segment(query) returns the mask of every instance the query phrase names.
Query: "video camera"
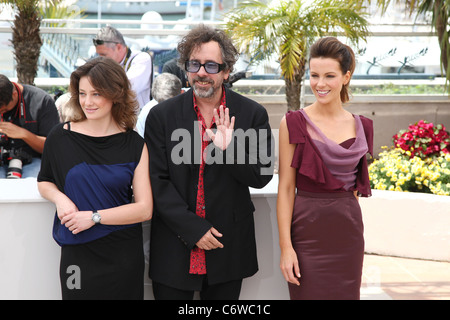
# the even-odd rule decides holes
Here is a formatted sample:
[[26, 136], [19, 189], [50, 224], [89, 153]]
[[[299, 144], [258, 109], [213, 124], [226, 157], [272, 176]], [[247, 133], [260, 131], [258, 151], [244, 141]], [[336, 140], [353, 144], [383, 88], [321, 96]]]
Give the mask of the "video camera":
[[32, 160], [32, 155], [23, 148], [21, 147], [15, 147], [15, 141], [9, 138], [4, 134], [0, 134], [0, 165], [8, 165], [8, 168], [6, 178], [9, 179], [20, 179], [22, 176], [22, 166], [31, 162]]

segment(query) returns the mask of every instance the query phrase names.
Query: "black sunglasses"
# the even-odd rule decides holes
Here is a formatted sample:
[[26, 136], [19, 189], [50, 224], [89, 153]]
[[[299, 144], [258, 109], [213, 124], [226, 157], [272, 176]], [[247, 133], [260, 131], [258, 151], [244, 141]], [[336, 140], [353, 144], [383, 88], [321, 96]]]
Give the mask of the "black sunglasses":
[[195, 73], [199, 71], [202, 66], [203, 66], [206, 72], [210, 74], [216, 74], [225, 69], [226, 65], [225, 63], [221, 64], [214, 62], [207, 62], [203, 64], [202, 65], [199, 61], [193, 60], [189, 61], [185, 61], [185, 67], [186, 71], [193, 73]]
[[103, 45], [105, 43], [113, 43], [118, 44], [120, 43], [115, 41], [111, 41], [96, 39], [92, 39], [93, 41], [94, 46], [101, 45]]

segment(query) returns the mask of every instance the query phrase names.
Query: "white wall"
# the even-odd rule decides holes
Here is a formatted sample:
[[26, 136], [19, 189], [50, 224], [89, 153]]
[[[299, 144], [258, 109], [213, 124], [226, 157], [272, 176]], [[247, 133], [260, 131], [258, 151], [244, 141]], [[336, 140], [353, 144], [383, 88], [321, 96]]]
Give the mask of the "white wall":
[[[35, 179], [28, 179], [18, 180], [0, 179], [0, 299], [60, 299], [59, 270], [60, 247], [54, 242], [51, 234], [55, 209], [54, 205], [41, 198], [38, 192]], [[371, 253], [404, 257], [450, 261], [450, 197], [426, 194], [393, 192], [373, 190], [373, 197], [360, 199], [365, 227], [366, 252]], [[258, 248], [259, 270], [255, 276], [244, 280], [241, 295], [241, 300], [268, 300], [289, 299], [287, 285], [279, 269], [279, 259], [278, 232], [276, 218], [276, 197], [278, 180], [276, 174], [271, 182], [262, 190], [252, 190], [252, 196], [255, 206], [255, 225]], [[150, 280], [145, 276], [145, 299], [153, 299]], [[148, 245], [149, 223], [144, 223], [144, 244]]]
[[21, 180], [14, 180], [0, 179], [0, 299], [60, 299], [59, 282], [59, 261], [60, 251], [59, 247], [52, 238], [52, 228], [55, 209], [54, 205], [42, 199], [37, 191], [35, 179], [28, 178]]
[[450, 196], [440, 196], [431, 194], [373, 190], [373, 196], [369, 198], [361, 198], [360, 200], [365, 228], [364, 234], [365, 238], [365, 249], [367, 253], [421, 259], [444, 261], [450, 261]]
[[[37, 190], [36, 179], [27, 178], [20, 180], [0, 179], [0, 299], [60, 299], [59, 268], [60, 249], [52, 237], [52, 228], [55, 209], [54, 205], [41, 198]], [[259, 272], [253, 277], [244, 280], [241, 299], [271, 300], [284, 299], [289, 299], [287, 286], [279, 270], [279, 258], [278, 235], [276, 217], [276, 200], [277, 180], [275, 177], [267, 187], [262, 190], [252, 190], [256, 210], [255, 214], [256, 234], [258, 246]], [[153, 299], [151, 283], [146, 274], [145, 287], [145, 299]], [[144, 223], [144, 235], [148, 241], [149, 223]]]

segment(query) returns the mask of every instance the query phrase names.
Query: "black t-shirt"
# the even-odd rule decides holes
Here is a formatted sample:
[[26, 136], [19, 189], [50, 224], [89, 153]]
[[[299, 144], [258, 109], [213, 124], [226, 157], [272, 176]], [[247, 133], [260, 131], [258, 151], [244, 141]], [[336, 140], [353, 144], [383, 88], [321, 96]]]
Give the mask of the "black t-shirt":
[[[29, 85], [23, 85], [23, 94], [24, 107], [23, 110], [20, 103], [10, 111], [3, 114], [4, 121], [9, 121], [21, 127], [26, 129], [32, 133], [37, 135], [46, 137], [54, 126], [60, 123], [57, 109], [53, 98], [42, 89]], [[23, 148], [34, 157], [40, 157], [39, 153], [35, 151], [22, 140], [20, 139], [11, 139], [11, 148]]]
[[[132, 130], [122, 133], [101, 137], [93, 137], [76, 132], [64, 128], [64, 124], [60, 124], [53, 129], [47, 138], [42, 157], [41, 170], [37, 178], [38, 182], [45, 181], [54, 183], [58, 189], [71, 199], [80, 211], [100, 210], [114, 207], [130, 203], [132, 199], [132, 183], [135, 170], [140, 160], [145, 141], [138, 133]], [[107, 235], [112, 232], [126, 228], [132, 225], [108, 225], [98, 224], [74, 236], [60, 221], [56, 214], [53, 232], [54, 239], [61, 245], [85, 243]]]

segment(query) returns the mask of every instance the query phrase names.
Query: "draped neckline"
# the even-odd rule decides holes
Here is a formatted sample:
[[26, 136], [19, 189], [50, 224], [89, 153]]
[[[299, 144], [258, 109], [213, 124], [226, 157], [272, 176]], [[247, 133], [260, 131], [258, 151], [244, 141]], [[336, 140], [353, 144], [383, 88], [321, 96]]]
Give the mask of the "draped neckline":
[[352, 142], [347, 139], [339, 144], [335, 141], [330, 139], [313, 123], [304, 110], [300, 110], [306, 122], [306, 127], [305, 129], [311, 140], [311, 141], [316, 147], [324, 164], [329, 171], [336, 179], [345, 184], [344, 189], [347, 190], [353, 186], [355, 182], [357, 171], [357, 166], [360, 160], [368, 151], [368, 146], [365, 138], [363, 125], [359, 116], [353, 115], [355, 122], [356, 137], [349, 138], [354, 140], [352, 144], [346, 148], [346, 142]]
[[[355, 137], [351, 137], [339, 143], [327, 137], [323, 132], [311, 119], [306, 112], [302, 109], [300, 109], [300, 111], [304, 116], [307, 121], [308, 124], [312, 126], [315, 131], [319, 134], [324, 141], [327, 141], [332, 143], [345, 149], [350, 149], [354, 144], [354, 143], [358, 137], [358, 129], [362, 126], [360, 122], [356, 119], [355, 115], [352, 114], [355, 124], [355, 129], [356, 135]], [[345, 148], [343, 145], [351, 139], [355, 139], [355, 140], [349, 148]], [[323, 143], [325, 143], [312, 137], [310, 138], [314, 141], [318, 141]]]

